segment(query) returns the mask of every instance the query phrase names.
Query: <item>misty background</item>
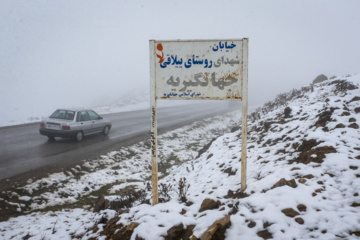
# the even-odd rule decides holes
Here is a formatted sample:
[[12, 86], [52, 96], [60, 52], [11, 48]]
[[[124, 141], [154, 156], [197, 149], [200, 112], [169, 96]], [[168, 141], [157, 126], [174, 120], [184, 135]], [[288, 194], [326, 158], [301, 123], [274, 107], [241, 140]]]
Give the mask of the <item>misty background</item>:
[[232, 1], [228, 0], [216, 1], [196, 1], [192, 0], [170, 1], [85, 0], [63, 0], [59, 1], [33, 0], [0, 0], [0, 118], [9, 122], [19, 117], [44, 116], [51, 114], [58, 107], [94, 107], [133, 98], [149, 98], [150, 79], [149, 74], [149, 40], [202, 39], [232, 39], [249, 38], [249, 105], [258, 105], [272, 99], [279, 93], [309, 84], [318, 75], [337, 76], [360, 73], [360, 13], [360, 1], [323, 0], [290, 1], [286, 0], [266, 1]]

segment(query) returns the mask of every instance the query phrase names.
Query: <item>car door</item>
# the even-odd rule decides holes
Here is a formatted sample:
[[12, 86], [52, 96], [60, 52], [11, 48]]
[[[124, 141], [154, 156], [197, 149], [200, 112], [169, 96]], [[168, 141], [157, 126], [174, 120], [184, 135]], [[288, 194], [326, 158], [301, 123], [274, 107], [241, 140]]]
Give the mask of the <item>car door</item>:
[[90, 120], [92, 123], [92, 127], [91, 132], [93, 133], [97, 133], [102, 131], [104, 126], [103, 127], [103, 122], [101, 117], [95, 112], [91, 110], [89, 110], [87, 111], [90, 118]]
[[84, 135], [88, 135], [91, 134], [92, 124], [92, 120], [91, 122], [90, 117], [87, 111], [79, 111], [79, 119], [80, 129], [83, 131]]

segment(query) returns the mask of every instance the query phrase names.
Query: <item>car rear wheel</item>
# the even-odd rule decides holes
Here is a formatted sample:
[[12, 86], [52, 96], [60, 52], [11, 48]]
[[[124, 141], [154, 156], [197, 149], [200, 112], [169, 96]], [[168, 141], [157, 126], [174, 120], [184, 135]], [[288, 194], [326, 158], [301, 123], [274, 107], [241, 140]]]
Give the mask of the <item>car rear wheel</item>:
[[54, 141], [55, 137], [53, 136], [48, 136], [48, 138], [50, 141]]
[[103, 130], [103, 135], [107, 136], [109, 134], [110, 128], [109, 126], [105, 126]]
[[83, 137], [83, 132], [79, 131], [79, 133], [78, 131], [75, 137], [75, 140], [78, 142], [82, 141]]

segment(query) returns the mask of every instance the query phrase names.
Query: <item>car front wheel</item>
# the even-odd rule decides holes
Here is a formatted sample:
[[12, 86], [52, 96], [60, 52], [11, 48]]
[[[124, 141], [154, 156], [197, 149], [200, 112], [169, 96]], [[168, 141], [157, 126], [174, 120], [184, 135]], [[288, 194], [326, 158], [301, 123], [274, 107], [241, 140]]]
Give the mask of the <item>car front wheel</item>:
[[78, 131], [75, 137], [75, 140], [78, 142], [82, 141], [83, 137], [83, 132], [79, 131], [79, 133]]
[[103, 135], [107, 136], [109, 134], [110, 128], [109, 126], [105, 126], [103, 130]]

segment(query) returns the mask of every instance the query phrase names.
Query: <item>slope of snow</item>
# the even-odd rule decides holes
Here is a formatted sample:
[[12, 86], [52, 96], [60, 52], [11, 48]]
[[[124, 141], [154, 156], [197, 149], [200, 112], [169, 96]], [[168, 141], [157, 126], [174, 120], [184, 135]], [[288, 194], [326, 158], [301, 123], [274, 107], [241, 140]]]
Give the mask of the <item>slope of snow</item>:
[[[360, 114], [353, 111], [360, 106], [360, 100], [350, 102], [355, 96], [360, 97], [359, 89], [348, 91], [346, 95], [340, 93], [331, 95], [336, 85], [332, 85], [328, 82], [315, 86], [315, 91], [302, 98], [297, 99], [288, 105], [295, 111], [294, 116], [283, 123], [276, 123], [264, 134], [265, 129], [258, 131], [253, 130], [262, 125], [260, 122], [250, 123], [248, 141], [248, 176], [246, 193], [250, 196], [239, 199], [230, 199], [226, 197], [229, 190], [236, 192], [240, 189], [240, 180], [241, 174], [240, 161], [241, 144], [240, 131], [224, 135], [213, 142], [211, 148], [193, 163], [187, 163], [181, 166], [170, 176], [161, 181], [166, 183], [171, 182], [175, 185], [177, 180], [185, 176], [190, 185], [187, 199], [194, 204], [190, 206], [180, 203], [176, 193], [172, 193], [173, 201], [155, 206], [143, 205], [132, 208], [129, 213], [122, 214], [119, 223], [127, 225], [131, 222], [141, 223], [134, 231], [132, 239], [136, 236], [146, 239], [161, 239], [169, 228], [182, 222], [185, 226], [195, 224], [193, 235], [199, 237], [216, 220], [229, 214], [235, 205], [237, 212], [231, 216], [231, 226], [226, 232], [227, 239], [261, 239], [257, 234], [262, 231], [268, 231], [274, 239], [333, 239], [337, 238], [356, 239], [355, 232], [360, 230], [360, 173], [360, 130], [350, 127], [349, 118], [356, 118], [356, 123], [360, 123]], [[315, 147], [332, 146], [337, 152], [326, 154], [322, 163], [312, 162], [306, 164], [295, 161], [299, 154], [297, 146], [312, 139], [320, 143]], [[315, 126], [320, 112], [331, 108], [339, 108], [333, 112], [333, 121], [327, 125], [328, 130]], [[221, 209], [209, 210], [199, 214], [202, 201], [207, 198], [221, 201]], [[283, 114], [282, 108], [267, 115], [261, 122], [280, 121]], [[282, 178], [289, 180], [294, 179], [297, 187], [284, 186], [271, 189]], [[290, 208], [295, 210], [299, 216], [289, 218], [282, 211]], [[223, 171], [228, 168], [237, 174], [230, 176]], [[346, 127], [334, 128], [338, 123], [343, 123]], [[358, 83], [360, 77], [348, 79]], [[249, 227], [249, 222], [255, 222], [255, 227]], [[344, 110], [351, 114], [342, 116]], [[316, 154], [312, 154], [311, 158], [317, 158]], [[305, 206], [306, 210], [300, 207]]]
[[[98, 214], [79, 209], [45, 213], [34, 213], [30, 215], [14, 218], [0, 224], [0, 236], [6, 239], [13, 237], [18, 238], [30, 236], [34, 239], [56, 239], [60, 236], [65, 239], [70, 239], [75, 236], [84, 239], [98, 238], [105, 239], [103, 231], [106, 225], [100, 221], [102, 215], [108, 218], [118, 216], [117, 225], [125, 226], [135, 222], [139, 224], [133, 231], [131, 239], [164, 239], [171, 227], [181, 224], [186, 228], [193, 225], [192, 234], [198, 239], [217, 219], [230, 215], [231, 225], [225, 232], [226, 239], [359, 239], [360, 225], [360, 132], [358, 124], [360, 123], [360, 76], [347, 77], [347, 82], [353, 82], [358, 88], [346, 91], [341, 78], [316, 84], [313, 92], [308, 92], [288, 103], [292, 116], [284, 119], [284, 106], [277, 109], [248, 124], [247, 188], [244, 194], [239, 194], [241, 174], [241, 130], [219, 136], [199, 158], [191, 160], [194, 153], [178, 146], [189, 142], [185, 137], [178, 143], [165, 142], [159, 151], [159, 155], [166, 156], [174, 154], [181, 159], [190, 159], [179, 166], [171, 168], [158, 183], [171, 184], [170, 201], [152, 206], [148, 204], [139, 204], [120, 214], [109, 209]], [[177, 191], [179, 180], [185, 178], [190, 185], [186, 195], [186, 201], [182, 202]], [[200, 212], [201, 206], [205, 199], [219, 200], [220, 206]], [[98, 223], [96, 228], [88, 230], [91, 225], [90, 219]], [[121, 152], [109, 154], [107, 158], [111, 163], [113, 155], [120, 154]], [[74, 217], [84, 224], [73, 224]], [[113, 191], [123, 189], [120, 183]], [[27, 189], [30, 195], [31, 188], [35, 186], [30, 184]], [[39, 229], [37, 235], [34, 231], [36, 225]], [[146, 187], [138, 183], [138, 189]]]

